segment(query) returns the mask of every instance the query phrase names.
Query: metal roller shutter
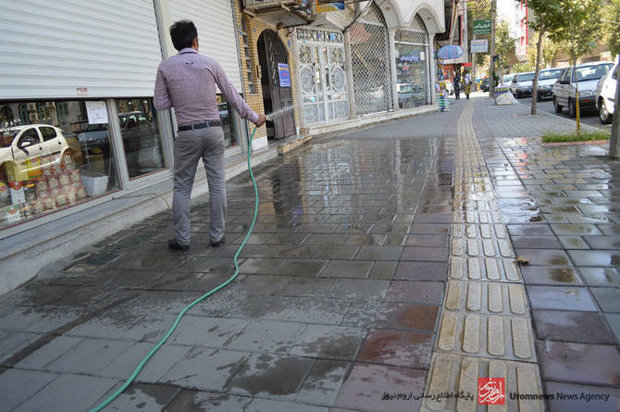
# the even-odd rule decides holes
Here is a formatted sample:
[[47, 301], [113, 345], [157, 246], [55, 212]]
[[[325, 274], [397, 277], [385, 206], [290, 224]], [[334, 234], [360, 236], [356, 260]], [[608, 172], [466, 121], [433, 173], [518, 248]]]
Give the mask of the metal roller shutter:
[[390, 110], [392, 102], [391, 78], [389, 52], [388, 33], [383, 16], [377, 4], [372, 4], [365, 15], [360, 18], [348, 29], [351, 46], [351, 62], [356, 110], [358, 115], [370, 114]]
[[193, 21], [196, 26], [198, 33], [200, 53], [207, 55], [216, 59], [223, 68], [228, 78], [239, 92], [243, 91], [240, 79], [239, 64], [232, 9], [230, 0], [176, 0], [169, 3], [171, 22], [187, 19]]
[[130, 1], [110, 0], [85, 1], [76, 0], [51, 1], [47, 0], [5, 0], [0, 3], [0, 54], [0, 98], [7, 99], [152, 96], [157, 67], [162, 58], [152, 0], [134, 0]]

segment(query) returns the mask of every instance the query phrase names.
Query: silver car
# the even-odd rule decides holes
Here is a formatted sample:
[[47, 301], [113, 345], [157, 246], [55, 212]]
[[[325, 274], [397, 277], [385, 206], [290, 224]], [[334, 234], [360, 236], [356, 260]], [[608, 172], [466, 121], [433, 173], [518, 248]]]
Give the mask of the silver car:
[[511, 83], [510, 90], [515, 97], [518, 98], [529, 96], [531, 96], [532, 92], [532, 83], [534, 78], [535, 72], [526, 72], [524, 73], [519, 73], [514, 76]]
[[595, 94], [595, 103], [598, 110], [601, 123], [608, 124], [612, 122], [612, 120], [615, 108], [615, 99], [616, 83], [620, 74], [620, 65], [616, 64], [613, 69], [609, 71], [607, 75], [603, 76], [599, 81]]
[[576, 93], [578, 87], [579, 93], [579, 104], [582, 109], [593, 109], [595, 106], [595, 93], [598, 82], [613, 66], [613, 62], [592, 62], [576, 66], [565, 68], [560, 77], [553, 87], [553, 102], [556, 113], [561, 113], [564, 107], [568, 107], [570, 117], [576, 117]]
[[552, 98], [553, 94], [552, 91], [554, 85], [560, 76], [563, 70], [562, 68], [556, 68], [554, 69], [545, 69], [540, 71], [538, 80], [537, 89], [537, 100], [541, 101], [546, 98]]

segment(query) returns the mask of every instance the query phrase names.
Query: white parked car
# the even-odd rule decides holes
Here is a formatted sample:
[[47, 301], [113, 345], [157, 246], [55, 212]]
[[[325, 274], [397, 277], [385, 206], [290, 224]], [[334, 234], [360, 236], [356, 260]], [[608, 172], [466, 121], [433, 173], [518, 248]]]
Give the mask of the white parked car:
[[553, 87], [553, 101], [555, 112], [561, 114], [563, 107], [568, 107], [570, 117], [576, 117], [576, 91], [578, 86], [579, 92], [579, 104], [582, 109], [590, 109], [595, 107], [595, 93], [598, 82], [613, 66], [613, 62], [590, 62], [574, 67], [568, 67], [564, 69], [560, 77]]
[[536, 72], [527, 72], [523, 73], [519, 73], [514, 76], [511, 83], [510, 90], [517, 99], [522, 97], [531, 96], [532, 92], [532, 85], [535, 73]]
[[553, 69], [545, 69], [540, 71], [539, 74], [537, 89], [537, 98], [539, 102], [546, 98], [552, 98], [552, 90], [554, 85], [560, 76], [563, 70], [562, 68], [555, 68]]
[[507, 87], [509, 88], [515, 75], [517, 74], [513, 73], [510, 73], [512, 74], [507, 74], [502, 76], [501, 82], [499, 86], [497, 87]]
[[64, 163], [73, 162], [74, 158], [79, 150], [79, 146], [71, 145], [64, 136], [62, 130], [53, 126], [42, 124], [34, 124], [32, 125], [12, 126], [0, 130], [0, 173], [3, 179], [7, 178], [9, 182], [30, 180], [29, 174], [48, 164], [60, 162]]
[[615, 94], [618, 78], [620, 74], [620, 67], [617, 63], [608, 73], [599, 80], [595, 94], [595, 102], [599, 115], [600, 120], [603, 124], [607, 124], [611, 123], [615, 109]]

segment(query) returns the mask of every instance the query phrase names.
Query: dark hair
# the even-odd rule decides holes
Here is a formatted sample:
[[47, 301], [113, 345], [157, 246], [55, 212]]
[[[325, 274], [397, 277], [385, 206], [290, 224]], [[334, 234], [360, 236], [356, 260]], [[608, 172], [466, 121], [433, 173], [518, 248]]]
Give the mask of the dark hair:
[[182, 20], [174, 23], [170, 28], [170, 34], [172, 42], [175, 48], [179, 51], [185, 48], [191, 47], [194, 39], [197, 38], [197, 30], [193, 22], [189, 20]]

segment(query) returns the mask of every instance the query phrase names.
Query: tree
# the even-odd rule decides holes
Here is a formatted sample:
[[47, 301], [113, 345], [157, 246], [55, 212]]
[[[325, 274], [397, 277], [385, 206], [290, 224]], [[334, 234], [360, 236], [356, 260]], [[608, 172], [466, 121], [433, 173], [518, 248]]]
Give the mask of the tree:
[[612, 0], [607, 2], [603, 9], [602, 33], [604, 34], [604, 43], [607, 45], [613, 56], [620, 54], [620, 28], [618, 24], [620, 21], [620, 1], [616, 0]]
[[[577, 57], [592, 49], [595, 45], [593, 40], [600, 27], [602, 0], [516, 0], [526, 4], [535, 17], [527, 24], [538, 33], [537, 50], [531, 114], [536, 114], [537, 87], [542, 51], [542, 44], [546, 33], [553, 42], [570, 44], [569, 53], [571, 57], [571, 66], [575, 65]], [[580, 131], [579, 118], [579, 101], [577, 88], [577, 95], [575, 101], [577, 112], [577, 131]]]
[[[546, 36], [544, 36], [542, 44], [541, 57], [541, 69], [546, 68], [550, 65], [557, 55], [562, 49], [567, 49], [568, 46], [555, 42], [551, 40]], [[535, 66], [537, 54], [537, 50], [535, 49], [529, 48], [527, 52], [527, 59], [533, 69]], [[533, 40], [536, 44], [538, 41], [538, 36], [536, 33], [533, 37]]]
[[[605, 35], [604, 40], [612, 54], [617, 56], [617, 63], [620, 64], [620, 25], [617, 23], [620, 22], [620, 1], [616, 0], [611, 0], [605, 7], [603, 11], [603, 31]], [[615, 159], [620, 159], [620, 109], [617, 108], [620, 107], [620, 81], [617, 81], [616, 87], [614, 116], [613, 117], [610, 141], [609, 156]]]
[[[550, 37], [554, 40], [560, 42], [564, 42], [569, 45], [569, 53], [571, 57], [571, 65], [575, 66], [577, 58], [595, 47], [597, 35], [600, 31], [601, 21], [602, 0], [560, 0], [561, 8], [564, 13], [560, 14], [561, 25], [553, 27], [550, 31]], [[576, 93], [575, 100], [577, 132], [580, 132], [579, 84], [580, 83], [576, 82]]]
[[499, 57], [499, 66], [500, 70], [516, 60], [515, 51], [515, 39], [510, 36], [510, 28], [507, 22], [501, 20], [496, 29], [496, 48], [495, 52]]

